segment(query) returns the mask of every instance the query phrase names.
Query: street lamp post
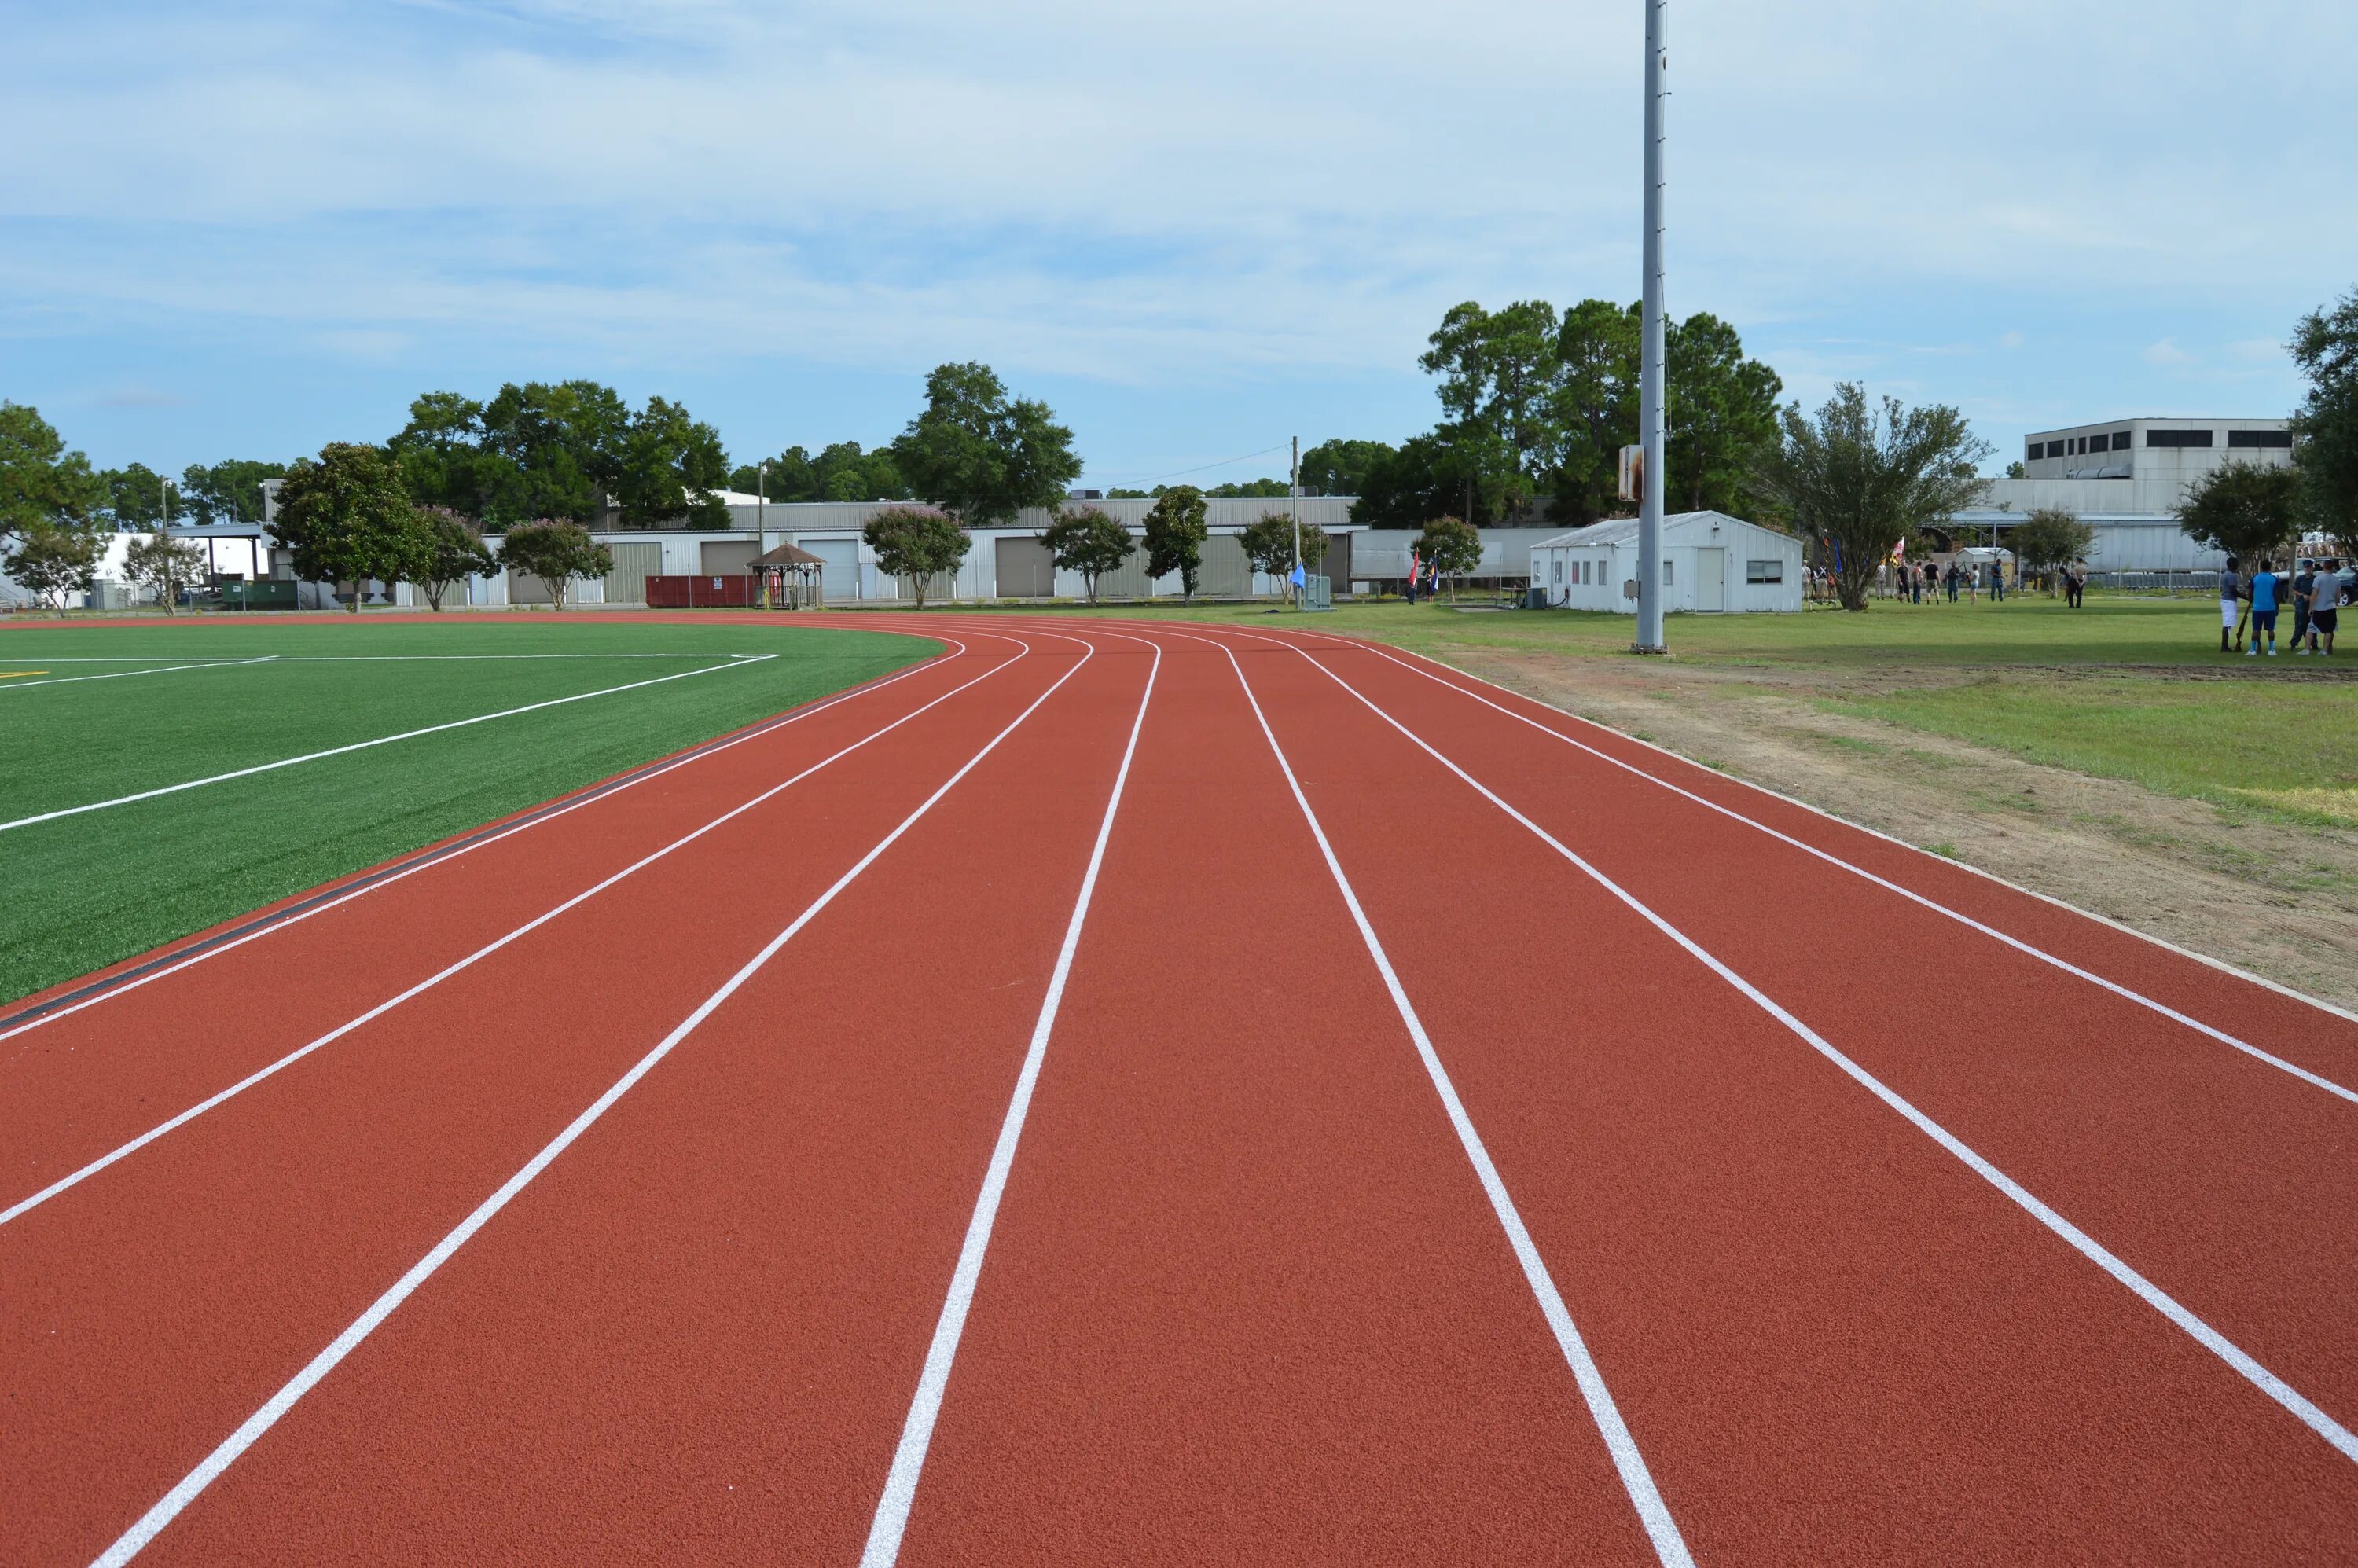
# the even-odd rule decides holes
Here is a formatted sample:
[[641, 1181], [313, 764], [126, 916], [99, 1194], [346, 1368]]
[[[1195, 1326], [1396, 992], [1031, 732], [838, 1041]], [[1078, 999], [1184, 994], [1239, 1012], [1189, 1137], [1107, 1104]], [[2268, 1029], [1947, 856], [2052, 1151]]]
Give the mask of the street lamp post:
[[1306, 604], [1306, 580], [1302, 550], [1300, 514], [1299, 503], [1301, 499], [1299, 436], [1292, 438], [1292, 452], [1289, 486], [1293, 535], [1293, 564], [1295, 576], [1303, 580], [1296, 586], [1296, 600], [1297, 609]]
[[1644, 456], [1639, 539], [1638, 633], [1632, 651], [1643, 654], [1664, 654], [1660, 535], [1665, 494], [1665, 354], [1663, 217], [1667, 0], [1646, 0], [1646, 73], [1640, 436]]

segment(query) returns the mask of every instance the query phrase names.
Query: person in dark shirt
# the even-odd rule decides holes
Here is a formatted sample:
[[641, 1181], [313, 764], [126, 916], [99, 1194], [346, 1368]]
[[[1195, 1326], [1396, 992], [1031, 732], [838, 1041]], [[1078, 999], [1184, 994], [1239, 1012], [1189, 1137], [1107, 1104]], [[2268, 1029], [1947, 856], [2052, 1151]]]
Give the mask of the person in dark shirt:
[[2304, 644], [2309, 614], [2309, 600], [2313, 589], [2315, 563], [2307, 557], [2297, 560], [2295, 574], [2291, 580], [2290, 600], [2293, 616], [2291, 640], [2298, 654], [2307, 654]]

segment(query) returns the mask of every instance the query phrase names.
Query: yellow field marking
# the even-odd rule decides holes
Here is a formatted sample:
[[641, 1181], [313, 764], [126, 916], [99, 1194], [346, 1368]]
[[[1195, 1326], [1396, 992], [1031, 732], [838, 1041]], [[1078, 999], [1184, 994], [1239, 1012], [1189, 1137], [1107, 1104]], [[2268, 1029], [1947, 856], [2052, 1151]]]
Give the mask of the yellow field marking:
[[50, 672], [44, 670], [19, 670], [16, 671], [0, 671], [0, 679], [47, 675]]

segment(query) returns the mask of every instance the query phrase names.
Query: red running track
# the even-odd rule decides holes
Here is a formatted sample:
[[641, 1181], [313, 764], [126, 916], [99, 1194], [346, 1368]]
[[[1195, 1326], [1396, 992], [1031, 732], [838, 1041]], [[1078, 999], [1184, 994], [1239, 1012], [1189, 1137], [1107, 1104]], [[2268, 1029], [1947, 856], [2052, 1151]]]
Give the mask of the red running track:
[[[256, 934], [0, 1033], [0, 1562], [1590, 1563], [2319, 1562], [2358, 1559], [2358, 1022], [1421, 660], [1317, 633], [1081, 619], [883, 616], [873, 624], [950, 638], [951, 655]], [[323, 977], [272, 1016], [228, 1022], [219, 1002], [289, 971]], [[1943, 980], [1938, 1008], [1833, 979], [1866, 969]]]

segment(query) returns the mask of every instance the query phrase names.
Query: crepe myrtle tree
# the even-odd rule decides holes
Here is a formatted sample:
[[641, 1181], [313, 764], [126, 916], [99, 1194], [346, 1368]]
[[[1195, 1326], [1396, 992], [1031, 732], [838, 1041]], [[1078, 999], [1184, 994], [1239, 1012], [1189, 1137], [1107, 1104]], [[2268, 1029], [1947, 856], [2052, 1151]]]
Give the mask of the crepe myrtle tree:
[[1451, 578], [1453, 601], [1455, 596], [1455, 579], [1480, 568], [1482, 546], [1478, 528], [1455, 516], [1443, 516], [1425, 523], [1416, 547], [1418, 556], [1433, 572]]
[[[1290, 573], [1295, 559], [1295, 526], [1289, 514], [1267, 511], [1240, 531], [1239, 543], [1255, 571], [1287, 582], [1286, 594], [1291, 595]], [[1313, 524], [1304, 524], [1300, 528], [1300, 557], [1306, 570], [1322, 562], [1328, 544], [1325, 533]]]
[[517, 525], [507, 534], [499, 556], [499, 563], [543, 580], [557, 611], [566, 608], [573, 581], [604, 576], [613, 570], [612, 552], [605, 546], [595, 542], [582, 525], [570, 521], [544, 519]]
[[2045, 577], [2050, 596], [2054, 592], [2053, 573], [2072, 562], [2086, 557], [2093, 546], [2094, 528], [2066, 509], [2043, 507], [2033, 511], [2006, 536], [2024, 573]]
[[862, 538], [885, 571], [910, 583], [919, 610], [923, 609], [934, 575], [957, 571], [969, 551], [971, 539], [955, 518], [939, 510], [919, 506], [893, 506], [880, 511], [863, 526]]
[[208, 563], [205, 550], [191, 541], [177, 540], [160, 533], [135, 539], [125, 547], [124, 572], [134, 584], [150, 589], [167, 614], [176, 613], [180, 591], [202, 582]]
[[50, 605], [64, 618], [68, 594], [92, 589], [107, 531], [98, 524], [64, 524], [44, 521], [33, 524], [24, 531], [15, 555], [5, 561], [7, 573], [22, 587]]
[[1125, 527], [1098, 507], [1084, 506], [1061, 511], [1042, 536], [1059, 569], [1075, 572], [1083, 578], [1088, 603], [1096, 604], [1101, 577], [1119, 568], [1138, 546]]
[[1148, 557], [1147, 572], [1157, 579], [1176, 573], [1181, 580], [1184, 600], [1191, 601], [1200, 579], [1203, 546], [1208, 535], [1206, 499], [1198, 488], [1184, 485], [1169, 488], [1159, 497], [1144, 519], [1144, 546]]
[[2189, 484], [2178, 511], [2182, 530], [2199, 544], [2239, 558], [2248, 564], [2290, 545], [2299, 528], [2303, 475], [2295, 468], [2230, 461]]
[[486, 576], [497, 569], [498, 562], [477, 529], [449, 508], [419, 508], [418, 524], [427, 543], [415, 579], [432, 612], [441, 612], [444, 597], [452, 588], [471, 576]]

